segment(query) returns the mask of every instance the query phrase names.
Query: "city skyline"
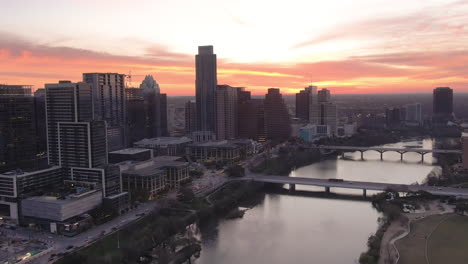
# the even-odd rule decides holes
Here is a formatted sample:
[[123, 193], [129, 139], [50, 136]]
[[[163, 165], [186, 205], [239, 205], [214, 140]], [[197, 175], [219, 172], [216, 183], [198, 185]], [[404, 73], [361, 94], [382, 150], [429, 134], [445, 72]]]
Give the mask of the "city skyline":
[[[291, 9], [286, 13], [283, 4], [258, 1], [251, 3], [243, 0], [234, 4], [224, 1], [205, 1], [201, 3], [186, 3], [180, 9], [180, 3], [140, 1], [136, 4], [129, 1], [116, 2], [111, 15], [106, 11], [108, 1], [101, 1], [88, 8], [89, 1], [64, 2], [49, 0], [45, 1], [6, 1], [2, 6], [8, 11], [0, 20], [0, 31], [3, 37], [0, 43], [0, 77], [2, 83], [34, 85], [34, 89], [43, 88], [45, 83], [53, 83], [60, 79], [79, 81], [82, 72], [117, 72], [123, 74], [133, 73], [132, 86], [137, 86], [147, 74], [152, 74], [161, 86], [161, 91], [170, 95], [195, 95], [195, 69], [194, 56], [197, 46], [214, 45], [218, 55], [218, 83], [249, 88], [254, 95], [263, 94], [271, 87], [280, 88], [284, 94], [294, 94], [310, 83], [330, 89], [332, 93], [429, 93], [433, 87], [448, 86], [459, 92], [468, 92], [468, 81], [465, 68], [468, 56], [467, 42], [468, 1], [427, 1], [423, 3], [394, 1], [391, 5], [382, 1], [338, 1], [311, 3], [304, 1], [290, 2]], [[121, 18], [139, 12], [137, 19], [130, 20]], [[66, 19], [71, 12], [76, 19]], [[210, 7], [198, 10], [197, 5]], [[268, 9], [268, 13], [257, 14]]]

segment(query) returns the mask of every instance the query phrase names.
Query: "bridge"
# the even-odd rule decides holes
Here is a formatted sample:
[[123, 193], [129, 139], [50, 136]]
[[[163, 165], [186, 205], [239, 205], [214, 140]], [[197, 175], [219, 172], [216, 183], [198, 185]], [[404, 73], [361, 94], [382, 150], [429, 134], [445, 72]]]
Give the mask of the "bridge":
[[311, 147], [313, 148], [325, 150], [331, 150], [347, 152], [352, 152], [357, 151], [361, 152], [361, 159], [364, 159], [364, 152], [369, 151], [375, 151], [380, 153], [381, 160], [383, 160], [383, 153], [390, 151], [400, 153], [401, 157], [401, 160], [403, 160], [403, 156], [405, 153], [412, 152], [417, 153], [421, 155], [421, 162], [425, 161], [424, 160], [424, 155], [428, 153], [449, 154], [462, 154], [462, 150], [452, 150], [434, 149], [412, 148], [399, 148], [377, 147], [368, 147], [346, 146], [321, 145]]
[[326, 192], [330, 192], [330, 188], [362, 189], [365, 197], [367, 190], [380, 191], [384, 191], [390, 189], [400, 192], [413, 192], [424, 191], [435, 195], [448, 196], [452, 196], [468, 198], [468, 189], [448, 187], [439, 187], [423, 185], [394, 184], [390, 183], [365, 182], [361, 181], [352, 181], [333, 179], [326, 179], [308, 178], [298, 177], [276, 176], [253, 174], [239, 180], [248, 180], [257, 182], [268, 183], [289, 184], [291, 190], [295, 190], [295, 185], [303, 185], [324, 187]]

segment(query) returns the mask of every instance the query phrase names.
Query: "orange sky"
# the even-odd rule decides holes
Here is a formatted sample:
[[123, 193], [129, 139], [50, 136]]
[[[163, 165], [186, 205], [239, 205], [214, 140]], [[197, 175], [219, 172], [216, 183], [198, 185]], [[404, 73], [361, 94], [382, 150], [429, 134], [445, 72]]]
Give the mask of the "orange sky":
[[[312, 82], [320, 87], [331, 89], [335, 93], [357, 93], [430, 92], [436, 86], [450, 86], [458, 92], [468, 92], [468, 1], [428, 1], [429, 6], [407, 5], [404, 13], [401, 9], [406, 1], [396, 1], [386, 16], [376, 16], [380, 12], [376, 6], [375, 14], [360, 13], [354, 17], [337, 18], [338, 23], [323, 20], [326, 25], [321, 27], [299, 24], [308, 20], [294, 21], [298, 24], [276, 24], [277, 30], [269, 31], [273, 27], [262, 22], [270, 17], [241, 16], [234, 7], [225, 7], [229, 19], [213, 26], [232, 29], [232, 32], [222, 32], [217, 27], [215, 36], [212, 32], [196, 32], [203, 36], [198, 39], [185, 38], [183, 34], [172, 36], [181, 25], [165, 23], [165, 27], [158, 28], [157, 24], [149, 29], [159, 32], [160, 39], [144, 38], [146, 28], [133, 32], [136, 36], [117, 37], [111, 34], [107, 35], [99, 31], [99, 24], [90, 25], [86, 28], [80, 24], [61, 25], [47, 20], [61, 17], [49, 17], [37, 22], [42, 27], [34, 30], [34, 22], [11, 22], [14, 15], [21, 16], [18, 10], [25, 1], [19, 0], [6, 7], [12, 9], [0, 22], [0, 83], [15, 84], [32, 84], [37, 89], [62, 79], [80, 81], [83, 72], [115, 72], [127, 74], [131, 70], [133, 74], [132, 85], [137, 87], [145, 74], [152, 74], [160, 85], [161, 91], [170, 95], [194, 95], [194, 57], [198, 45], [213, 45], [218, 58], [218, 83], [244, 87], [256, 94], [264, 94], [269, 87], [278, 87], [285, 93], [294, 93]], [[63, 31], [57, 32], [61, 26], [75, 30], [74, 34]], [[180, 22], [186, 27], [200, 28], [198, 24], [192, 25]], [[373, 1], [363, 0], [361, 4], [372, 5]], [[191, 28], [182, 33], [193, 36]], [[171, 7], [167, 6], [154, 6], [155, 10]], [[335, 7], [321, 6], [324, 10]], [[272, 17], [270, 23], [274, 23], [277, 19]], [[283, 10], [278, 5], [278, 12]], [[135, 24], [135, 29], [142, 24]], [[299, 2], [306, 5], [307, 1]]]

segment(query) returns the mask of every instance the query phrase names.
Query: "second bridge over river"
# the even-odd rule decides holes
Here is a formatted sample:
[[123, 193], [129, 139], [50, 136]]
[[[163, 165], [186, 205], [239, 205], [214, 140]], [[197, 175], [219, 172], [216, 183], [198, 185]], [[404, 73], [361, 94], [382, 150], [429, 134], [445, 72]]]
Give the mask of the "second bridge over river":
[[424, 160], [424, 155], [429, 153], [446, 154], [456, 154], [461, 155], [463, 151], [459, 150], [454, 150], [434, 149], [412, 148], [400, 148], [378, 147], [368, 147], [346, 146], [321, 145], [310, 147], [313, 148], [327, 150], [339, 151], [346, 152], [352, 152], [359, 151], [361, 154], [361, 159], [364, 159], [364, 152], [369, 151], [375, 151], [380, 153], [381, 160], [383, 160], [383, 154], [390, 151], [399, 153], [401, 156], [401, 160], [403, 160], [403, 156], [405, 153], [412, 152], [417, 153], [421, 155], [421, 162], [425, 161]]

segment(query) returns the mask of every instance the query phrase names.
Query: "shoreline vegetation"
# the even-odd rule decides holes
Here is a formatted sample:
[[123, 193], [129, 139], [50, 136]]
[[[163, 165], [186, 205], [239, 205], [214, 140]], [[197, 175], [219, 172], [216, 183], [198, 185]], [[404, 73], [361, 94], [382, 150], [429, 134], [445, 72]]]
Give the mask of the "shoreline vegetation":
[[214, 217], [223, 217], [231, 211], [237, 209], [239, 202], [252, 198], [263, 185], [246, 182], [230, 182], [208, 196], [209, 202], [203, 198], [196, 198], [190, 201], [182, 202], [171, 200], [162, 200], [160, 209], [145, 216], [139, 220], [119, 230], [100, 239], [86, 247], [66, 255], [61, 259], [55, 262], [56, 264], [103, 263], [184, 263], [201, 250], [200, 242], [190, 232], [190, 226], [194, 223], [202, 224]]

